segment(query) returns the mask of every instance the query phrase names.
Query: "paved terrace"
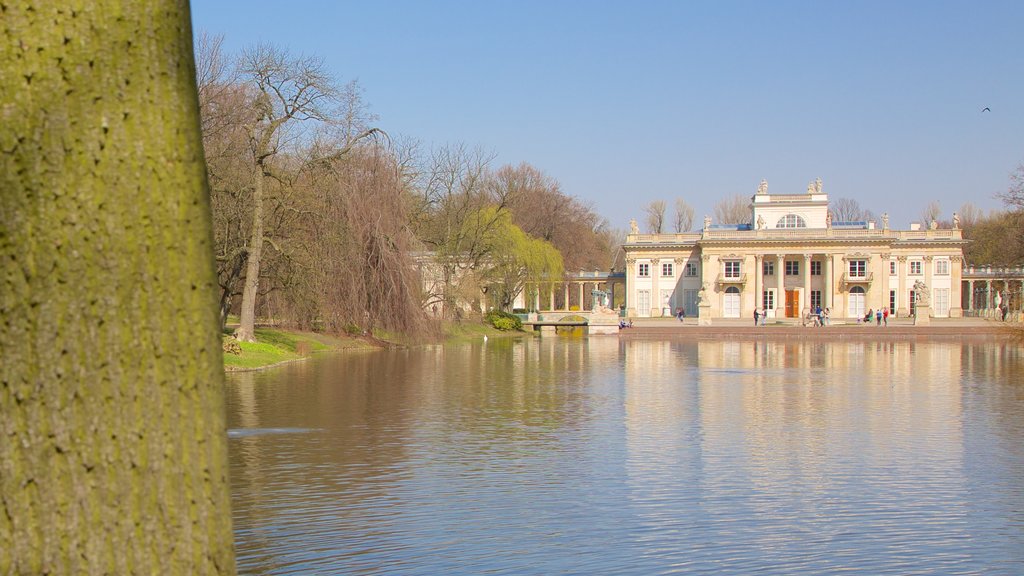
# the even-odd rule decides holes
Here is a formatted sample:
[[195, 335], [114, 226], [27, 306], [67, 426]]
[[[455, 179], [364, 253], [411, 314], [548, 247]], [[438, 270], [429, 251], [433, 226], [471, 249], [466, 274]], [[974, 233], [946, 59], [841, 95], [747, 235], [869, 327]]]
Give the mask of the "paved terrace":
[[674, 318], [650, 318], [634, 319], [633, 327], [619, 330], [620, 338], [654, 338], [671, 337], [716, 339], [721, 338], [737, 338], [741, 339], [780, 338], [836, 340], [898, 339], [967, 338], [989, 338], [1010, 337], [1010, 327], [1023, 328], [1024, 324], [991, 320], [981, 318], [931, 319], [930, 325], [914, 326], [912, 318], [890, 318], [887, 326], [880, 326], [841, 321], [823, 327], [803, 326], [799, 320], [793, 319], [769, 320], [765, 326], [753, 326], [753, 317], [749, 319], [713, 319], [713, 326], [697, 326], [697, 318], [687, 318], [682, 322]]

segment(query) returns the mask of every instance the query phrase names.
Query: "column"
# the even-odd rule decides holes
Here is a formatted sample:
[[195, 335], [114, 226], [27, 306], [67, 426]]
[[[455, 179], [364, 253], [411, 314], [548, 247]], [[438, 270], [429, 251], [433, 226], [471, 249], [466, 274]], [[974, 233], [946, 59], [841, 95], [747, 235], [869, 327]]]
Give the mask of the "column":
[[651, 317], [660, 317], [663, 305], [660, 295], [660, 260], [654, 257], [651, 261], [651, 278], [652, 282], [651, 307]]
[[763, 269], [763, 256], [758, 254], [759, 255], [755, 255], [755, 270], [753, 276], [754, 277], [755, 309], [763, 307], [762, 283]]
[[974, 300], [975, 280], [968, 280], [968, 290], [969, 288], [968, 297], [968, 310], [973, 312], [974, 308]]
[[933, 270], [934, 272], [933, 261], [933, 256], [927, 255], [923, 257], [924, 274], [925, 278], [924, 281], [928, 290], [928, 301], [933, 308], [935, 304], [934, 299]]
[[991, 309], [993, 300], [991, 295], [992, 287], [992, 280], [986, 280], [985, 304], [984, 309]]
[[579, 305], [580, 311], [586, 310], [586, 303], [584, 299], [586, 282], [579, 282]]
[[811, 284], [810, 265], [812, 258], [812, 254], [803, 254], [803, 271], [802, 269], [805, 302], [802, 303], [801, 310], [801, 316], [803, 313], [803, 309], [810, 309], [811, 305], [811, 299], [810, 295], [811, 291]]
[[[889, 293], [891, 289], [889, 285], [890, 273], [890, 268], [891, 254], [885, 253], [880, 255], [881, 261], [879, 269], [883, 272], [878, 280], [881, 286], [882, 300], [882, 308], [889, 307], [890, 300], [889, 297]], [[893, 312], [891, 309], [890, 314]]]
[[637, 289], [636, 282], [636, 274], [637, 262], [636, 258], [626, 258], [626, 294], [624, 294], [623, 302], [626, 306], [626, 315], [630, 317], [636, 316], [637, 312], [637, 308], [632, 304], [636, 299], [636, 293]]
[[962, 256], [955, 255], [951, 257], [950, 270], [951, 277], [950, 292], [950, 317], [958, 318], [963, 316], [962, 301], [962, 290], [963, 286], [962, 277]]
[[[786, 296], [785, 293], [785, 254], [776, 254], [776, 266], [777, 290], [775, 306], [776, 306], [775, 318], [785, 317]], [[783, 310], [781, 316], [778, 312], [779, 308]]]
[[909, 297], [906, 286], [907, 278], [907, 256], [897, 256], [898, 266], [898, 291], [897, 296], [898, 316], [905, 317], [909, 315]]
[[549, 284], [549, 296], [550, 302], [549, 311], [555, 310], [555, 285], [553, 282]]
[[824, 286], [823, 295], [824, 307], [831, 309], [833, 306], [833, 294], [835, 286], [833, 275], [833, 254], [826, 254], [826, 256], [823, 267]]

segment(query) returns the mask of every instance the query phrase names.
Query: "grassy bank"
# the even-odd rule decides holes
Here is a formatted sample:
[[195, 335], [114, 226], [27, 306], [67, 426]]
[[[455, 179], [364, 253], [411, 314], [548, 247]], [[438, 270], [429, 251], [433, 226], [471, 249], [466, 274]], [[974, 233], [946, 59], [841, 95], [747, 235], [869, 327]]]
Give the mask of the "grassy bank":
[[257, 343], [236, 342], [241, 350], [239, 354], [224, 351], [223, 357], [226, 371], [231, 371], [261, 368], [302, 358], [311, 354], [330, 350], [372, 348], [372, 345], [362, 340], [353, 338], [341, 338], [315, 333], [290, 331], [266, 328], [257, 328], [256, 333]]
[[[225, 341], [237, 344], [240, 354], [229, 352], [226, 345], [223, 355], [225, 371], [252, 370], [300, 359], [315, 353], [333, 350], [377, 348], [391, 344], [416, 345], [397, 333], [375, 332], [372, 338], [333, 336], [317, 333], [265, 328], [257, 328], [256, 332], [257, 342], [253, 343], [238, 342], [232, 339]], [[451, 323], [444, 327], [444, 341], [451, 343], [470, 342], [483, 339], [521, 336], [529, 334], [521, 331], [501, 331], [488, 324], [476, 322]]]

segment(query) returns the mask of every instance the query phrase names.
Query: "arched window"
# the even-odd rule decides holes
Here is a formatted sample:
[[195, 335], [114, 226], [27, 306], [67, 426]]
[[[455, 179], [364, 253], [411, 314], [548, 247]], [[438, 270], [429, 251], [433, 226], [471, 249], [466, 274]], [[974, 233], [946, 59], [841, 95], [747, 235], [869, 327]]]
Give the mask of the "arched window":
[[806, 228], [806, 222], [801, 216], [794, 214], [787, 214], [787, 215], [779, 219], [776, 225], [776, 228]]

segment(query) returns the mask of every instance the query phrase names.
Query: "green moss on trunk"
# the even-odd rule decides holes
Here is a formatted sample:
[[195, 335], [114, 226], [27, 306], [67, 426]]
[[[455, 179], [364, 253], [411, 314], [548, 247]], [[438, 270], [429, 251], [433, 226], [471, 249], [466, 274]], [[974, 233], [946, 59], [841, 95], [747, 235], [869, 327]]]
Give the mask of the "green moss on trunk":
[[0, 262], [0, 479], [0, 573], [210, 574], [234, 572], [227, 480], [221, 359], [208, 201], [198, 119], [187, 3], [173, 0], [62, 2], [42, 0], [3, 4], [0, 30]]

